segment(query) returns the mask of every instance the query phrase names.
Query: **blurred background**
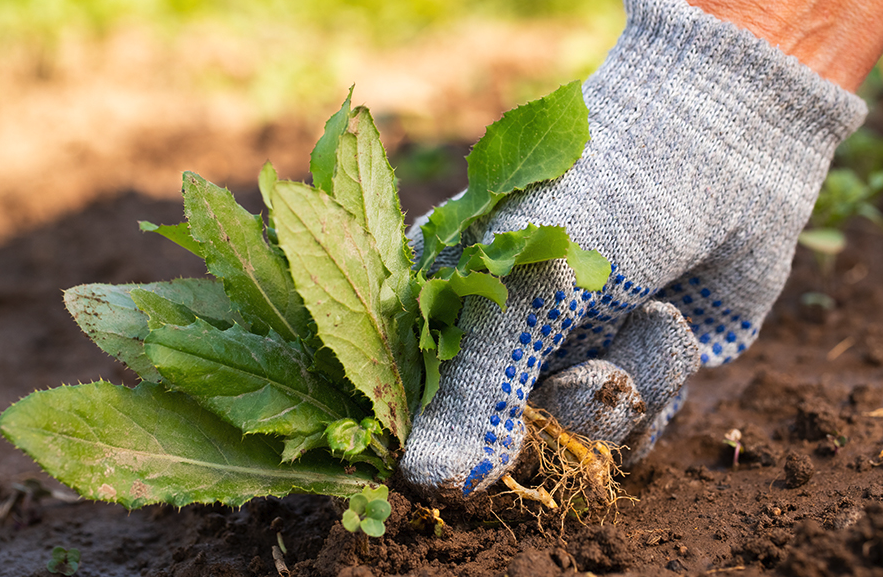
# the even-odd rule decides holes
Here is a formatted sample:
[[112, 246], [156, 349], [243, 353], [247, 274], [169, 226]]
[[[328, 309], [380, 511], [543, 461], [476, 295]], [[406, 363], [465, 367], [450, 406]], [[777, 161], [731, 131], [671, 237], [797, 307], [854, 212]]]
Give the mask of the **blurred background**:
[[254, 187], [260, 166], [269, 158], [285, 178], [304, 178], [310, 151], [328, 118], [339, 106], [354, 83], [354, 103], [371, 107], [407, 194], [407, 183], [465, 170], [462, 147], [451, 153], [450, 145], [471, 145], [502, 112], [575, 79], [583, 79], [599, 65], [625, 24], [620, 0], [230, 0], [2, 0], [0, 8], [0, 243], [100, 198], [131, 190], [157, 198], [179, 198], [181, 171], [191, 170], [232, 189]]

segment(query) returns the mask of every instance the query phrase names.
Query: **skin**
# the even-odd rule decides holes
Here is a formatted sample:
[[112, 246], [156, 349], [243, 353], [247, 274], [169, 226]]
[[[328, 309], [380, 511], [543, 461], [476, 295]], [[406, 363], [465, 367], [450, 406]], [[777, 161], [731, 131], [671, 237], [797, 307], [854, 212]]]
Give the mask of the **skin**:
[[823, 77], [854, 93], [883, 53], [883, 0], [686, 0], [692, 5], [722, 20], [728, 21], [746, 29], [804, 63]]

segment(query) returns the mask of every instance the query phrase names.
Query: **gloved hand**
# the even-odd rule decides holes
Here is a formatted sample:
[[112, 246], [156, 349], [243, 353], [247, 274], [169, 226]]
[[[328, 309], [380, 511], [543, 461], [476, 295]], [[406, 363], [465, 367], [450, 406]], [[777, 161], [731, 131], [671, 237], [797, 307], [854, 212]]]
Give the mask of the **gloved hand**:
[[[467, 297], [457, 325], [466, 332], [461, 353], [442, 367], [441, 389], [423, 413], [416, 416], [400, 467], [407, 481], [430, 490], [467, 496], [492, 484], [515, 463], [526, 431], [521, 416], [528, 397], [576, 432], [631, 445], [637, 457], [645, 453], [683, 398], [683, 381], [701, 365], [713, 367], [734, 359], [756, 339], [759, 326], [787, 280], [797, 236], [807, 220], [837, 144], [858, 127], [867, 110], [863, 102], [747, 32], [720, 21], [678, 0], [629, 0], [627, 28], [601, 68], [583, 84], [592, 138], [579, 162], [561, 178], [508, 196], [490, 216], [470, 227], [463, 243], [490, 242], [494, 234], [524, 228], [528, 223], [565, 226], [574, 241], [586, 249], [597, 249], [612, 263], [613, 271], [603, 290], [594, 293], [575, 288], [574, 275], [563, 260], [519, 267], [505, 280], [510, 296], [505, 314], [488, 299]], [[455, 261], [456, 246], [441, 257]]]

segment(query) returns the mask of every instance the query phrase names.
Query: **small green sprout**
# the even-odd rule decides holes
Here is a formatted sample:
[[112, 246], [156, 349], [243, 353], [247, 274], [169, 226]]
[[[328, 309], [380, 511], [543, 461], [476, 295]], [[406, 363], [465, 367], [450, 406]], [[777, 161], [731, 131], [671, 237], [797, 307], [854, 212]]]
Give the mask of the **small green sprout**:
[[381, 537], [385, 532], [385, 520], [391, 515], [391, 507], [387, 499], [389, 491], [387, 486], [381, 485], [376, 489], [365, 487], [360, 493], [353, 496], [349, 501], [349, 507], [344, 513], [342, 519], [343, 526], [349, 531], [355, 533], [360, 530], [370, 537]]
[[80, 558], [80, 551], [75, 548], [67, 550], [62, 547], [58, 546], [52, 549], [52, 559], [47, 562], [47, 568], [51, 574], [62, 574], [66, 576], [74, 575], [78, 570]]
[[739, 464], [738, 460], [742, 448], [741, 439], [742, 435], [740, 429], [732, 429], [724, 435], [724, 442], [728, 445], [734, 448], [733, 464], [733, 468], [738, 468]]
[[835, 431], [833, 434], [826, 434], [827, 439], [833, 446], [833, 451], [835, 457], [841, 448], [845, 447], [849, 440], [846, 436], [839, 433]]

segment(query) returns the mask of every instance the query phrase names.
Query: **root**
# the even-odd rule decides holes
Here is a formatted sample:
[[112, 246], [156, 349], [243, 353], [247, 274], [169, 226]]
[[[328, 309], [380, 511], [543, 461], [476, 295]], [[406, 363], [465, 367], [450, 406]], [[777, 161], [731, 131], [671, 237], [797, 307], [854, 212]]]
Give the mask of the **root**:
[[[508, 475], [502, 480], [519, 498], [539, 501], [551, 510], [557, 509], [562, 527], [567, 516], [574, 516], [583, 524], [586, 518], [596, 518], [603, 522], [610, 510], [621, 499], [635, 500], [624, 494], [614, 477], [621, 472], [617, 466], [614, 454], [618, 453], [620, 448], [604, 441], [593, 441], [565, 431], [552, 416], [528, 405], [524, 410], [524, 418], [528, 426], [527, 450], [534, 449], [539, 458], [540, 477], [544, 480], [540, 487], [533, 489], [522, 488]], [[552, 484], [548, 490], [543, 484]]]

